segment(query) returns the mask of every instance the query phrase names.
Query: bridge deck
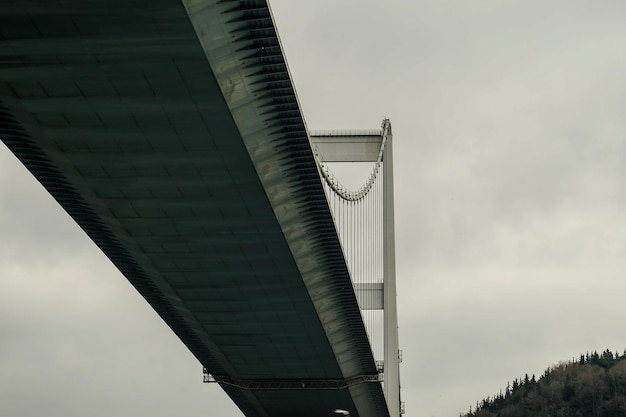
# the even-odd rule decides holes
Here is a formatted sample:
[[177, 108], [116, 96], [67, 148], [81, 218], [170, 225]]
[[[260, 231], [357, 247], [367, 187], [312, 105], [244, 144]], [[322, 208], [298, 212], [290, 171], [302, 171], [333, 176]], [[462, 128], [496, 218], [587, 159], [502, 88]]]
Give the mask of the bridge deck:
[[[212, 374], [242, 380], [316, 380], [347, 379], [376, 373], [372, 357], [362, 353], [367, 342], [354, 296], [346, 290], [345, 264], [333, 267], [337, 272], [316, 297], [305, 283], [284, 230], [274, 212], [281, 209], [270, 201], [227, 103], [183, 5], [177, 0], [109, 0], [41, 2], [34, 1], [8, 1], [0, 5], [0, 137], [123, 273]], [[250, 389], [221, 384], [247, 416], [321, 416], [336, 408], [351, 410], [353, 415], [386, 415], [379, 383], [366, 383], [347, 389]], [[337, 327], [348, 320], [350, 343], [335, 340], [319, 317], [326, 293], [342, 298], [342, 311], [329, 311], [338, 317]], [[347, 375], [338, 347], [359, 344], [359, 363]], [[308, 211], [323, 190], [295, 190], [293, 196], [310, 199], [303, 209]], [[327, 208], [317, 210], [312, 228], [333, 224]], [[239, 6], [268, 11], [265, 2], [229, 2], [228, 9]], [[301, 143], [295, 140], [283, 149], [292, 156]], [[288, 193], [297, 177], [286, 175], [284, 181]], [[336, 254], [318, 262], [336, 262]], [[310, 157], [300, 164], [314, 167]], [[230, 18], [220, 7], [216, 14]], [[337, 240], [334, 233], [324, 239]]]

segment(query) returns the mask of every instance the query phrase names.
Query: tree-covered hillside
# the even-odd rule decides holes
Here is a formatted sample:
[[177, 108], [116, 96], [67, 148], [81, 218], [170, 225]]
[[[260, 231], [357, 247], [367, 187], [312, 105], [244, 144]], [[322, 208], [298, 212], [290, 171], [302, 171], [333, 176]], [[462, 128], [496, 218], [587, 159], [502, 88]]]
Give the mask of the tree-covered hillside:
[[529, 378], [527, 374], [523, 379], [514, 381], [501, 393], [491, 398], [487, 398], [478, 403], [475, 408], [460, 417], [615, 417], [626, 416], [626, 350], [622, 356], [606, 350], [601, 355], [596, 352], [580, 356], [580, 359], [561, 363], [547, 369], [544, 374], [537, 380], [534, 375]]

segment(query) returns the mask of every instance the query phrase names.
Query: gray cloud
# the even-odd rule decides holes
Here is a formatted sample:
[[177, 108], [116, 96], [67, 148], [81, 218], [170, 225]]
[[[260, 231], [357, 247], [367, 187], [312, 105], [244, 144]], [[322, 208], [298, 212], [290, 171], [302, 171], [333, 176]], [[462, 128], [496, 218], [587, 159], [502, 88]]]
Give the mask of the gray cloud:
[[401, 344], [404, 349], [403, 390], [409, 416], [454, 415], [527, 372], [541, 374], [547, 365], [593, 349], [625, 349], [626, 341], [614, 331], [614, 324], [626, 316], [619, 297], [625, 290], [623, 258], [626, 226], [624, 221], [625, 127], [622, 115], [626, 102], [624, 78], [626, 33], [621, 22], [625, 5], [607, 1], [592, 4], [564, 2], [423, 2], [309, 3], [301, 14], [289, 14], [286, 2], [274, 2], [278, 20], [309, 125], [315, 128], [366, 126], [382, 114], [392, 117], [396, 156], [396, 208]]
[[[622, 115], [626, 104], [626, 30], [623, 24], [626, 3], [606, 0], [592, 3], [521, 1], [343, 1], [293, 2], [279, 0], [271, 2], [309, 128], [377, 128], [383, 116], [390, 116], [394, 130], [400, 335], [404, 356], [401, 374], [408, 416], [453, 416], [527, 372], [540, 375], [546, 366], [588, 350], [625, 349], [626, 341], [615, 329], [626, 317], [621, 294], [625, 294], [626, 198], [622, 180], [626, 173], [626, 123]], [[2, 148], [0, 155], [0, 334], [0, 387], [10, 400], [7, 414], [88, 415], [240, 415], [218, 388], [201, 385], [199, 365], [101, 254]]]

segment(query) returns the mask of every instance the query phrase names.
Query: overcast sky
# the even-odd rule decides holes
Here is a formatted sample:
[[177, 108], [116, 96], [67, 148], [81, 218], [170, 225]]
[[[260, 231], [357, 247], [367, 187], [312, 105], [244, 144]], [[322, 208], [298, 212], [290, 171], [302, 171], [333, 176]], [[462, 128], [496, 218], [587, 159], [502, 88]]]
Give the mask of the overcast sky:
[[[626, 120], [626, 3], [622, 1], [534, 1], [438, 0], [422, 1], [320, 0], [313, 2], [276, 0], [271, 3], [306, 120], [310, 129], [378, 128], [383, 117], [390, 117], [394, 134], [400, 343], [403, 350], [402, 393], [408, 417], [456, 416], [484, 397], [494, 395], [510, 381], [527, 373], [540, 375], [548, 365], [594, 350], [625, 350], [626, 336], [621, 328], [626, 321]], [[3, 146], [0, 149], [0, 414], [9, 416], [92, 417], [241, 416], [217, 386], [202, 384], [201, 366], [117, 271]]]

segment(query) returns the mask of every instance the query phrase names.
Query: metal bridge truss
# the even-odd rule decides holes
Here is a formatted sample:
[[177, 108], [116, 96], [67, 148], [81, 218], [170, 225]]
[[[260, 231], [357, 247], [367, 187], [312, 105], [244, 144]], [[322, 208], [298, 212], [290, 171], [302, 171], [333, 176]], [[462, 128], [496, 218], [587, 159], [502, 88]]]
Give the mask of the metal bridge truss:
[[204, 367], [203, 371], [204, 375], [203, 383], [216, 383], [225, 384], [239, 388], [249, 390], [304, 390], [308, 389], [315, 390], [338, 390], [348, 388], [362, 383], [375, 382], [382, 382], [382, 374], [370, 375], [362, 375], [346, 379], [300, 379], [296, 380], [290, 379], [263, 380], [255, 379], [241, 379], [224, 376], [215, 376], [211, 374]]
[[[0, 137], [126, 277], [198, 359], [214, 376], [246, 416], [290, 415], [295, 408], [301, 417], [314, 417], [337, 403], [363, 417], [400, 415], [393, 219], [393, 180], [390, 124], [386, 122], [380, 135], [309, 136], [266, 0], [153, 0], [44, 1], [4, 1], [0, 7], [1, 32], [0, 99]], [[383, 284], [350, 288], [345, 244], [339, 240], [320, 181], [321, 166], [313, 161], [312, 141], [321, 162], [352, 161], [361, 152], [366, 160], [382, 162], [384, 227]], [[364, 383], [380, 380], [355, 297], [363, 290], [372, 290], [384, 309], [384, 398], [380, 385]], [[259, 314], [273, 308], [260, 302], [266, 288], [276, 289], [295, 303], [262, 316], [262, 325], [299, 335], [308, 324], [312, 341], [283, 343], [278, 332], [267, 331], [262, 344], [251, 329], [259, 329]], [[262, 277], [274, 281], [258, 285], [259, 271], [250, 267], [260, 245], [266, 245], [273, 262], [267, 262]], [[281, 397], [257, 387], [296, 386], [301, 386]], [[318, 396], [301, 388], [334, 386]], [[305, 363], [306, 354], [324, 363]], [[215, 255], [216, 246], [233, 253]], [[260, 231], [257, 236], [246, 233], [250, 228]], [[327, 377], [323, 379], [273, 379]]]

